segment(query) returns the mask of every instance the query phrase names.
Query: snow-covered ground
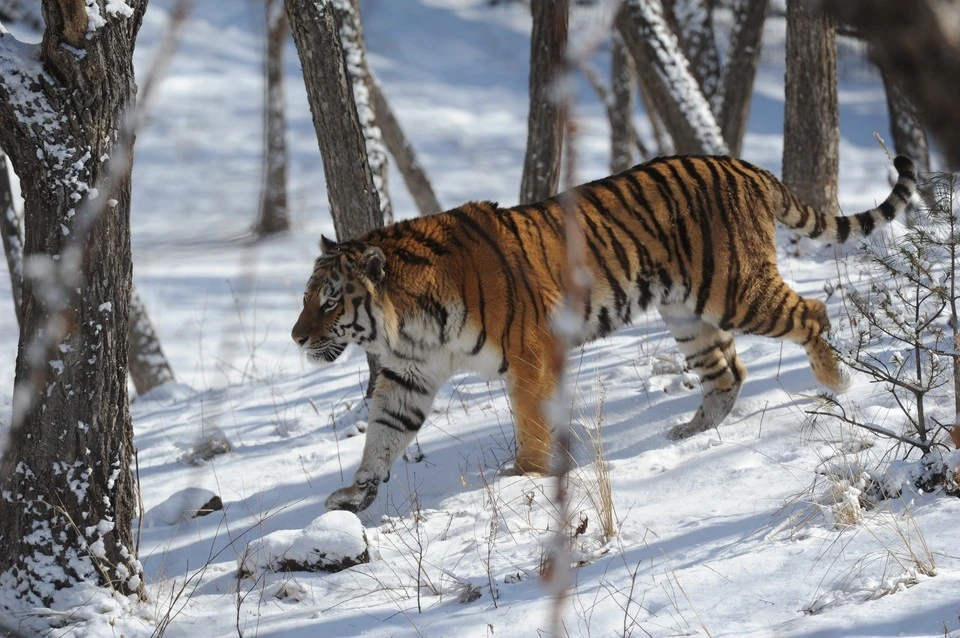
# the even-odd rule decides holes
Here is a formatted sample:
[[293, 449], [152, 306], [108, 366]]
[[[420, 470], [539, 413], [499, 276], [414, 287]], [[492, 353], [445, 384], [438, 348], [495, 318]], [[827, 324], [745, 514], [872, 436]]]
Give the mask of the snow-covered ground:
[[[199, 0], [185, 28], [182, 48], [153, 105], [149, 124], [138, 134], [133, 201], [135, 280], [180, 382], [135, 400], [133, 411], [144, 514], [139, 539], [150, 600], [137, 604], [92, 590], [69, 592], [52, 610], [13, 620], [29, 627], [57, 626], [50, 635], [285, 636], [538, 636], [549, 630], [553, 601], [539, 571], [558, 524], [551, 479], [499, 476], [512, 454], [512, 415], [500, 384], [459, 375], [441, 391], [422, 433], [372, 507], [360, 515], [373, 561], [335, 574], [271, 571], [249, 553], [287, 541], [300, 550], [318, 534], [325, 496], [351, 479], [362, 447], [364, 358], [356, 349], [325, 369], [306, 365], [289, 337], [321, 233], [333, 234], [317, 144], [294, 49], [286, 53], [293, 234], [259, 243], [248, 241], [260, 187], [262, 42], [258, 3]], [[701, 398], [660, 320], [652, 313], [627, 330], [572, 354], [577, 467], [572, 482], [573, 521], [583, 530], [573, 538], [572, 588], [563, 609], [563, 632], [573, 636], [960, 636], [960, 499], [910, 493], [862, 515], [859, 523], [843, 526], [850, 489], [824, 475], [825, 468], [878, 466], [890, 447], [872, 435], [808, 418], [818, 391], [801, 348], [759, 338], [737, 339], [750, 376], [734, 411], [721, 428], [675, 443], [664, 432], [689, 418]], [[518, 6], [489, 8], [484, 0], [365, 0], [362, 13], [372, 64], [446, 207], [474, 198], [516, 201], [526, 137], [528, 20]], [[886, 136], [886, 111], [879, 79], [859, 76], [842, 81], [841, 202], [848, 213], [872, 206], [888, 193], [889, 161], [871, 137], [875, 130]], [[783, 23], [770, 24], [744, 156], [776, 172], [782, 152]], [[806, 243], [799, 258], [781, 250], [781, 270], [802, 294], [826, 298], [824, 287], [857, 258]], [[603, 112], [584, 83], [579, 92], [578, 170], [583, 181], [606, 174], [608, 140]], [[17, 333], [6, 274], [0, 275], [0, 413], [9, 414]], [[144, 70], [166, 27], [171, 0], [151, 0], [139, 41], [137, 62]], [[876, 413], [890, 408], [886, 393], [858, 375], [842, 401]], [[596, 458], [601, 444], [612, 492], [615, 535], [605, 537]], [[218, 434], [232, 442], [232, 452], [198, 464], [188, 462], [195, 441]], [[398, 173], [390, 176], [397, 216], [416, 214]], [[216, 493], [224, 510], [190, 518]], [[840, 304], [835, 294], [828, 301], [831, 316], [840, 321]]]

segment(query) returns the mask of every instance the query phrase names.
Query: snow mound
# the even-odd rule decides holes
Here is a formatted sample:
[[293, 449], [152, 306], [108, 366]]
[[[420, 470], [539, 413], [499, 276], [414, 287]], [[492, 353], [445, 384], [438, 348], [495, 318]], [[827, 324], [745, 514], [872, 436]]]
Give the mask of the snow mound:
[[147, 511], [143, 517], [142, 526], [146, 528], [178, 524], [223, 508], [222, 502], [219, 496], [209, 489], [190, 487], [176, 492], [164, 501]]
[[238, 568], [241, 574], [252, 575], [265, 570], [274, 571], [314, 571], [337, 572], [359, 564], [370, 562], [369, 544], [361, 521], [355, 514], [344, 511], [330, 511], [314, 520], [304, 530], [282, 530], [274, 532], [248, 544], [244, 553], [238, 560]]

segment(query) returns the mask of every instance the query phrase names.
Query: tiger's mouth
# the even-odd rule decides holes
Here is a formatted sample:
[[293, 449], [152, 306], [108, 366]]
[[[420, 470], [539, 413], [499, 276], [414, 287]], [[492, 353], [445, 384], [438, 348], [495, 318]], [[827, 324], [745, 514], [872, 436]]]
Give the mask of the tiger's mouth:
[[305, 350], [308, 359], [315, 362], [333, 362], [341, 355], [346, 348], [346, 344], [339, 343], [331, 340], [323, 340], [309, 345]]

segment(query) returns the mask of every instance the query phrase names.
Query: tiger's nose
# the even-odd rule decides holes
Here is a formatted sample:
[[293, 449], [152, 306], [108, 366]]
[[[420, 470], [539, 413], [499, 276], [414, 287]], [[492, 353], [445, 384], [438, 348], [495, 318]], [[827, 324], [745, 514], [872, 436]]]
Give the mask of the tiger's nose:
[[301, 347], [305, 345], [309, 339], [309, 335], [301, 333], [295, 326], [291, 334], [293, 340]]

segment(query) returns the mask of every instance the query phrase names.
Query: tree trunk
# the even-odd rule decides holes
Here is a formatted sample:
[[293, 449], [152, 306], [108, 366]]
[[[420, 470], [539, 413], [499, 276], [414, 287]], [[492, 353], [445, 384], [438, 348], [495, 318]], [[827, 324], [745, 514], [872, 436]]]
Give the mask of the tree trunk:
[[335, 13], [341, 45], [345, 52], [346, 73], [350, 80], [360, 124], [364, 137], [367, 158], [377, 191], [382, 220], [381, 224], [394, 222], [394, 218], [388, 186], [388, 160], [377, 118], [377, 113], [371, 95], [372, 75], [369, 71], [358, 0], [333, 0], [332, 5]]
[[[135, 289], [131, 288], [128, 346], [128, 359], [131, 379], [138, 394], [142, 394], [164, 383], [174, 380], [173, 371], [164, 353], [145, 308]], [[22, 329], [23, 265], [23, 240], [22, 216], [14, 209], [12, 192], [5, 164], [6, 158], [0, 153], [0, 233], [2, 237], [11, 280], [12, 293], [18, 324]]]
[[644, 96], [664, 124], [672, 139], [675, 153], [727, 154], [728, 150], [709, 103], [703, 94], [686, 58], [681, 51], [677, 40], [666, 21], [660, 0], [626, 0], [616, 20], [616, 26], [634, 59]]
[[[0, 34], [0, 59], [6, 71], [0, 77], [0, 146], [7, 151], [22, 182], [26, 227], [25, 263], [30, 264], [24, 286], [23, 321], [17, 358], [11, 438], [0, 463], [0, 572], [5, 572], [28, 603], [48, 602], [54, 589], [92, 581], [125, 592], [143, 591], [131, 526], [136, 510], [135, 488], [130, 466], [133, 450], [127, 390], [127, 345], [131, 267], [129, 218], [131, 133], [123, 121], [136, 96], [132, 55], [146, 0], [127, 0], [119, 10], [108, 11], [104, 0], [95, 0], [105, 24], [88, 28], [86, 0], [42, 0], [46, 27], [40, 49], [15, 42], [9, 33]], [[35, 64], [38, 53], [44, 67]]]
[[[354, 57], [354, 67], [363, 41], [355, 38], [340, 39], [345, 27], [337, 22], [344, 12], [335, 11], [331, 3], [318, 3], [311, 0], [285, 0], [289, 20], [303, 70], [308, 99], [322, 157], [328, 197], [337, 238], [341, 240], [353, 239], [383, 225], [384, 214], [379, 197], [380, 193], [368, 156], [369, 138], [365, 138], [363, 120], [369, 125], [372, 111], [367, 100], [369, 93], [365, 83], [352, 78], [348, 66], [348, 57]], [[376, 360], [368, 356], [371, 374], [366, 394], [372, 394], [378, 368]]]
[[[632, 123], [633, 113], [633, 96], [636, 89], [635, 71], [632, 59], [626, 49], [621, 36], [615, 30], [611, 37], [611, 90], [612, 96], [609, 108], [609, 116], [611, 127], [611, 154], [610, 167], [612, 173], [618, 173], [631, 167], [634, 163], [634, 142], [635, 130]], [[636, 149], [642, 157], [647, 153], [641, 142]]]
[[839, 160], [839, 118], [837, 89], [836, 38], [832, 19], [822, 11], [804, 0], [787, 0], [787, 15], [785, 105], [782, 180], [809, 205], [826, 213], [837, 212], [837, 198]]
[[420, 215], [429, 215], [443, 210], [434, 192], [429, 179], [417, 158], [412, 146], [407, 139], [380, 86], [374, 77], [370, 77], [371, 96], [378, 123], [383, 135], [384, 141], [402, 176], [409, 192], [417, 205]]
[[825, 0], [824, 7], [844, 23], [853, 26], [870, 45], [871, 56], [888, 77], [899, 85], [915, 105], [922, 121], [937, 140], [952, 169], [960, 168], [960, 128], [957, 124], [957, 106], [960, 102], [960, 22], [956, 19], [960, 8], [960, 0], [913, 0], [907, 3], [900, 0]]
[[[626, 162], [626, 166], [618, 170], [623, 170], [633, 165], [632, 160], [634, 147], [638, 150], [641, 156], [645, 156], [648, 151], [633, 126], [630, 112], [625, 110], [628, 106], [632, 108], [632, 94], [625, 95], [626, 103], [616, 103], [625, 96], [613, 96], [610, 90], [603, 83], [597, 71], [587, 63], [579, 61], [577, 65], [582, 74], [594, 90], [598, 98], [605, 106], [611, 131], [611, 166]], [[620, 155], [617, 164], [612, 163], [615, 155]], [[616, 168], [611, 172], [619, 172]]]
[[128, 344], [129, 360], [129, 373], [137, 393], [141, 395], [161, 385], [175, 380], [173, 371], [161, 347], [159, 339], [150, 320], [145, 307], [136, 289], [131, 288]]
[[889, 117], [895, 152], [912, 158], [921, 173], [927, 173], [930, 169], [928, 141], [924, 130], [919, 121], [917, 110], [913, 103], [895, 81], [890, 78], [889, 74], [881, 71], [883, 81], [886, 93]]
[[565, 101], [557, 98], [556, 92], [560, 89], [558, 81], [565, 71], [566, 65], [564, 58], [566, 52], [569, 12], [569, 0], [531, 0], [532, 19], [529, 90], [528, 133], [526, 151], [519, 198], [521, 204], [537, 202], [556, 194], [559, 183], [563, 135]]
[[0, 150], [0, 236], [2, 240], [10, 277], [12, 294], [18, 326], [22, 328], [23, 250], [24, 236], [22, 226], [22, 216], [16, 210], [14, 206], [14, 199], [5, 155]]
[[739, 156], [742, 152], [742, 146], [748, 122], [755, 76], [760, 56], [763, 28], [770, 0], [739, 0], [734, 7], [734, 23], [726, 65], [723, 72], [720, 89], [722, 96], [718, 118], [722, 133], [732, 156]]
[[266, 42], [264, 66], [264, 161], [259, 216], [253, 231], [260, 237], [289, 230], [289, 221], [287, 203], [287, 166], [285, 100], [283, 81], [283, 51], [288, 28], [287, 18], [281, 0], [265, 0], [266, 32]]
[[718, 112], [720, 76], [720, 63], [713, 28], [713, 0], [665, 0], [666, 18], [673, 32], [676, 36], [681, 50], [689, 62], [690, 68], [700, 87], [704, 97], [713, 107], [713, 112]]

